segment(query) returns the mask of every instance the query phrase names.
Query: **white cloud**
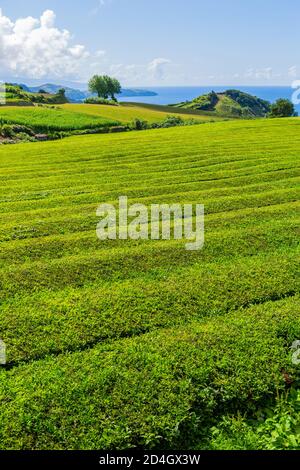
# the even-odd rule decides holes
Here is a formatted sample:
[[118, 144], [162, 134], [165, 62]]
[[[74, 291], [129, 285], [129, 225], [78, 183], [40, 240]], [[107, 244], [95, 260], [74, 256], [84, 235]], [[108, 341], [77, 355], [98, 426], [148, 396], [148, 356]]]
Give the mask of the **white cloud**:
[[89, 54], [84, 46], [79, 44], [72, 44], [72, 38], [70, 32], [66, 30], [61, 30], [55, 27], [56, 14], [50, 10], [46, 10], [39, 19], [31, 17], [17, 19], [15, 22], [4, 16], [0, 8], [0, 77], [10, 75], [16, 76], [41, 78], [47, 76], [57, 77], [62, 76], [75, 76]]
[[[61, 29], [56, 26], [56, 14], [51, 10], [44, 11], [40, 18], [34, 18], [30, 16], [13, 21], [4, 15], [0, 7], [0, 80], [10, 77], [15, 79], [22, 78], [47, 78], [51, 79], [60, 78], [78, 80], [87, 80], [94, 73], [104, 74], [105, 73], [113, 75], [126, 85], [152, 85], [163, 81], [170, 80], [176, 81], [178, 77], [178, 66], [168, 59], [159, 57], [148, 63], [134, 64], [112, 64], [106, 57], [106, 51], [100, 48], [91, 54], [84, 45], [74, 43], [71, 33], [65, 29]], [[105, 4], [111, 1], [105, 0]]]
[[[169, 59], [157, 58], [148, 63], [140, 64], [127, 64], [119, 63], [110, 65], [107, 73], [108, 73], [114, 76], [127, 86], [132, 85], [150, 85], [154, 85], [167, 79], [173, 78], [174, 74], [174, 70], [172, 71], [172, 67], [174, 68], [174, 66]], [[176, 75], [178, 78], [178, 72], [176, 67]]]
[[51, 10], [46, 10], [42, 15], [40, 19], [41, 27], [44, 28], [53, 28], [54, 26], [55, 21], [56, 17], [55, 13]]
[[168, 59], [162, 58], [154, 58], [148, 65], [148, 70], [152, 75], [154, 79], [162, 80], [165, 78], [165, 74], [167, 69], [167, 66], [172, 62]]
[[[25, 36], [31, 32], [34, 28], [38, 26], [39, 22], [38, 20], [33, 18], [34, 17], [28, 17], [26, 18], [18, 19], [15, 24], [15, 25], [11, 24], [11, 29], [13, 29], [16, 35], [19, 36]], [[6, 17], [1, 17], [4, 18]]]
[[77, 45], [72, 47], [71, 48], [70, 46], [69, 51], [72, 57], [79, 59], [86, 57], [89, 55], [85, 49], [85, 46], [81, 45]]
[[0, 8], [0, 35], [8, 33], [13, 27], [13, 23], [10, 20], [10, 19], [2, 15], [2, 9]]
[[112, 75], [116, 76], [119, 80], [124, 81], [128, 83], [134, 83], [139, 81], [143, 82], [145, 75], [146, 66], [142, 65], [132, 64], [124, 65], [126, 64], [112, 64], [110, 67], [109, 71]]

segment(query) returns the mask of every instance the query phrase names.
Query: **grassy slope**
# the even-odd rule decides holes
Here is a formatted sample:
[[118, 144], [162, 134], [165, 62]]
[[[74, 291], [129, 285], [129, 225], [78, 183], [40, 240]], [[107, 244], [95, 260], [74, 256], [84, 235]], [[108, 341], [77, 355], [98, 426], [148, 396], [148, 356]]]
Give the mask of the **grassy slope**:
[[214, 118], [208, 113], [178, 109], [178, 110], [172, 107], [155, 105], [123, 103], [119, 106], [101, 105], [90, 105], [66, 104], [61, 107], [71, 111], [94, 115], [98, 115], [110, 119], [116, 119], [124, 123], [128, 123], [136, 118], [148, 121], [150, 123], [163, 121], [168, 115], [178, 115], [184, 119], [195, 119], [201, 121], [208, 121]]
[[[265, 398], [285, 387], [280, 368], [290, 369], [290, 345], [300, 334], [298, 237], [299, 233], [299, 119], [218, 123], [200, 126], [115, 135], [79, 137], [57, 142], [0, 148], [0, 207], [2, 212], [0, 274], [1, 293], [0, 336], [7, 343], [9, 368], [0, 372], [0, 399], [5, 405], [0, 412], [0, 448], [123, 448], [135, 445], [169, 447], [206, 446], [210, 428], [228, 410], [242, 412], [257, 408]], [[184, 241], [130, 241], [100, 242], [95, 238], [96, 208], [100, 202], [116, 202], [119, 195], [128, 195], [130, 202], [154, 203], [181, 202], [205, 203], [206, 212], [206, 244], [201, 252], [184, 251]]]
[[202, 95], [189, 102], [183, 102], [178, 104], [178, 107], [191, 110], [209, 110], [209, 113], [213, 116], [215, 115], [221, 117], [229, 117], [232, 119], [242, 118], [246, 119], [264, 117], [270, 112], [270, 103], [267, 102], [249, 94], [236, 90], [228, 90], [223, 93], [218, 93], [212, 92], [208, 94]]
[[37, 102], [47, 104], [52, 104], [52, 105], [60, 103], [61, 104], [68, 102], [66, 98], [58, 94], [37, 93], [27, 92], [22, 89], [18, 86], [7, 84], [4, 92], [2, 87], [0, 86], [1, 91], [0, 94], [0, 100], [4, 98], [7, 106], [33, 106]]
[[23, 107], [19, 106], [13, 107], [3, 107], [0, 108], [0, 121], [10, 123], [25, 125], [41, 130], [59, 130], [63, 131], [74, 130], [93, 129], [118, 124], [118, 120], [112, 120], [105, 117], [97, 116], [92, 116], [82, 113], [74, 113], [68, 110], [62, 109], [56, 109], [41, 107]]
[[228, 109], [228, 107], [233, 106], [234, 106], [234, 109], [240, 110], [242, 109], [240, 105], [232, 100], [232, 99], [224, 95], [219, 95], [218, 94], [219, 100], [215, 108], [216, 112], [220, 114], [229, 114]]
[[[237, 119], [242, 117], [238, 113], [242, 111], [242, 107], [236, 102], [229, 97], [220, 93], [216, 95], [218, 100], [211, 111], [204, 111], [213, 118], [224, 117]], [[209, 102], [207, 97], [208, 95], [201, 95], [198, 99], [185, 103], [180, 103], [177, 109], [184, 110], [188, 110], [191, 112], [197, 112], [197, 108]], [[198, 113], [204, 112], [198, 109]]]

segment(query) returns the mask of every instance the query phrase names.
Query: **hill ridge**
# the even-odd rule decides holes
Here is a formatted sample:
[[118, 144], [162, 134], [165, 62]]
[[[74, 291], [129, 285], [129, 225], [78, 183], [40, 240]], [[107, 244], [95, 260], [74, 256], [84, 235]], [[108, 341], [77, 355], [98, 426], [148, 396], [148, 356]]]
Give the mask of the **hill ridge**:
[[209, 111], [219, 115], [230, 117], [243, 117], [248, 118], [263, 117], [267, 116], [270, 111], [271, 103], [248, 93], [246, 93], [236, 89], [229, 89], [222, 92], [215, 92], [213, 89], [210, 93], [201, 95], [191, 101], [188, 101], [173, 105], [177, 107], [202, 111]]

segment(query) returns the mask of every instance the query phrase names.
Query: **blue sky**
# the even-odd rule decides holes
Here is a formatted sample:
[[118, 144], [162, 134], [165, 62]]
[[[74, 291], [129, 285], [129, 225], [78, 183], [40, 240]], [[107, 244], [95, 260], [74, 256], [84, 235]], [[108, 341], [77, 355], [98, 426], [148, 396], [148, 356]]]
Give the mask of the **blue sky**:
[[93, 73], [106, 73], [117, 76], [125, 86], [214, 85], [290, 85], [293, 80], [300, 79], [300, 58], [298, 48], [300, 41], [300, 2], [293, 0], [98, 0], [25, 0], [0, 0], [0, 72], [3, 77], [54, 78], [84, 81]]

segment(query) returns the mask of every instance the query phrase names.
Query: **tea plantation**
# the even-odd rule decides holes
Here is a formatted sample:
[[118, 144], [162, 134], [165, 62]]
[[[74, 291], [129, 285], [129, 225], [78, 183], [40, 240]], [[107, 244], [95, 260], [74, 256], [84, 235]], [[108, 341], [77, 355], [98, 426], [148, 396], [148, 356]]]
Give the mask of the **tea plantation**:
[[[72, 137], [59, 141], [21, 145], [0, 145], [0, 244], [0, 337], [7, 347], [7, 366], [0, 366], [0, 449], [125, 449], [139, 447], [146, 449], [299, 448], [299, 368], [291, 362], [291, 344], [300, 338], [299, 247], [300, 118], [207, 123], [203, 125], [114, 134]], [[129, 203], [205, 204], [205, 245], [201, 251], [185, 251], [186, 240], [129, 240], [99, 241], [96, 236], [97, 206], [106, 202], [117, 205], [120, 195], [128, 196]]]

